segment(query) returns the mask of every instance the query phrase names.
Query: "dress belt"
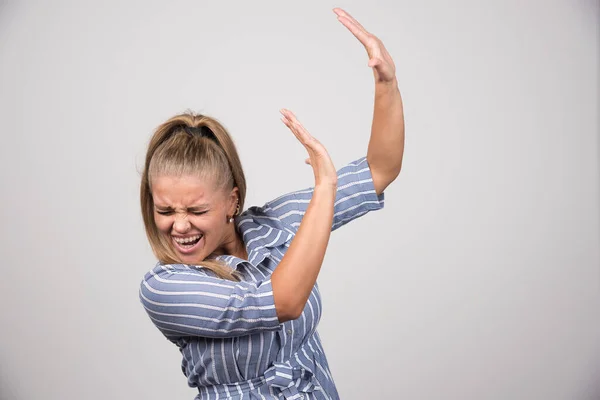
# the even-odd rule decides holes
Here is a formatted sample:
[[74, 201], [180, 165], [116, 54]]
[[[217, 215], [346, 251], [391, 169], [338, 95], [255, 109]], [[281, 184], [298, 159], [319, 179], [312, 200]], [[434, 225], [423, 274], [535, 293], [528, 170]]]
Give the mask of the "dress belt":
[[[283, 362], [274, 362], [272, 366], [265, 371], [264, 376], [246, 381], [212, 386], [210, 389], [214, 389], [219, 395], [226, 395], [231, 396], [241, 392], [245, 394], [252, 390], [264, 385], [273, 389], [276, 394], [282, 393], [285, 400], [298, 400], [304, 397], [301, 393], [310, 393], [320, 388], [312, 372], [300, 367], [293, 367], [288, 360]], [[200, 394], [197, 399], [202, 397]]]
[[308, 393], [313, 392], [316, 387], [313, 373], [303, 368], [295, 368], [287, 361], [283, 362], [275, 362], [270, 368], [265, 371], [265, 377], [267, 385], [279, 389], [286, 400], [291, 400], [300, 399], [303, 397], [299, 392]]

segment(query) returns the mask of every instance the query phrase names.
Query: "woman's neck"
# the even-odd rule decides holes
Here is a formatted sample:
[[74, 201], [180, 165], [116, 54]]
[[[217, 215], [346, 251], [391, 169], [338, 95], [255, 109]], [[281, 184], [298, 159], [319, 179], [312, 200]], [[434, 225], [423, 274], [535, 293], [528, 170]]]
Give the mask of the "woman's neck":
[[236, 229], [234, 224], [231, 225], [231, 230], [219, 248], [215, 252], [215, 254], [223, 254], [230, 255], [246, 260], [248, 259], [248, 255], [245, 244], [240, 233]]

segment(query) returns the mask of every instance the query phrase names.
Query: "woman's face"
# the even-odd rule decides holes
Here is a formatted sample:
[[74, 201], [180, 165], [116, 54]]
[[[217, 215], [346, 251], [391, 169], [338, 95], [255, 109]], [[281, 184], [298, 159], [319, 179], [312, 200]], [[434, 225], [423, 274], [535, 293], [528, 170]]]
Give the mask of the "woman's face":
[[154, 203], [154, 219], [159, 232], [167, 238], [183, 263], [188, 264], [196, 264], [213, 254], [222, 254], [224, 250], [223, 245], [231, 241], [235, 235], [235, 231], [227, 219], [234, 214], [236, 207], [237, 187], [230, 192], [215, 189], [214, 183], [211, 179], [203, 180], [196, 176], [185, 175], [180, 177], [166, 176], [159, 176], [152, 179], [152, 195]]

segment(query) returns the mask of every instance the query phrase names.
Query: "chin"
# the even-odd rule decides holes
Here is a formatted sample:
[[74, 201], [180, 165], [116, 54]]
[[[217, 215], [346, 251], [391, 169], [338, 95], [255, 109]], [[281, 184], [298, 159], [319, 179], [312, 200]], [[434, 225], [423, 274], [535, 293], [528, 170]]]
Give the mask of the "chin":
[[183, 254], [180, 252], [176, 250], [176, 252], [182, 262], [186, 264], [197, 264], [204, 260], [206, 258], [205, 257], [198, 253], [199, 254]]

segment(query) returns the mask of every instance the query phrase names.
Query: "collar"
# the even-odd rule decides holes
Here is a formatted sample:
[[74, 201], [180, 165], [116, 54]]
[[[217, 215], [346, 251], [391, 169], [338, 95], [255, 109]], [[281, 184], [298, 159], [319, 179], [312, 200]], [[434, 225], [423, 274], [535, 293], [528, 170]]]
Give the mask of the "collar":
[[244, 260], [238, 257], [232, 256], [219, 256], [218, 258], [226, 261], [236, 269], [244, 262], [248, 262], [256, 267], [271, 255], [271, 249], [283, 245], [291, 240], [294, 236], [294, 232], [283, 224], [280, 220], [256, 212], [257, 208], [251, 208], [235, 218], [236, 226], [240, 233], [245, 244], [248, 255], [248, 260]]

